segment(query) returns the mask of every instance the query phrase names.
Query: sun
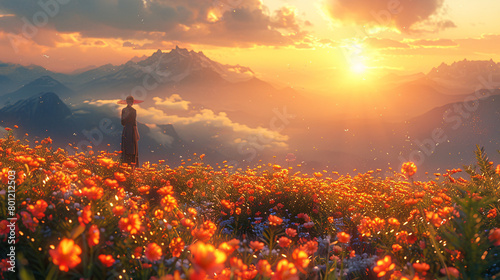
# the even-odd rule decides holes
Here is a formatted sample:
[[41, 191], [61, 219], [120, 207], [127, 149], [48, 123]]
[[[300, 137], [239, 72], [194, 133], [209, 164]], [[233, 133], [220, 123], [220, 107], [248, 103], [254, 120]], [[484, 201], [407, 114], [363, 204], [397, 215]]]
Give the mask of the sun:
[[351, 71], [357, 74], [362, 74], [366, 71], [367, 67], [361, 62], [356, 62], [351, 65]]

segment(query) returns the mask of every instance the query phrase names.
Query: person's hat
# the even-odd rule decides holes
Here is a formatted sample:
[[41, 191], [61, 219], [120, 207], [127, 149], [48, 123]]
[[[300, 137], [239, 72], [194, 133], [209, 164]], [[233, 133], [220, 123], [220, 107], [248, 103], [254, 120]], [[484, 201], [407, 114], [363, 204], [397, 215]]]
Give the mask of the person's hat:
[[137, 100], [133, 98], [135, 97], [131, 96], [129, 96], [124, 100], [122, 100], [118, 101], [118, 104], [128, 104], [127, 102], [128, 100], [132, 100], [134, 105], [135, 104], [136, 104], [144, 102], [143, 100]]

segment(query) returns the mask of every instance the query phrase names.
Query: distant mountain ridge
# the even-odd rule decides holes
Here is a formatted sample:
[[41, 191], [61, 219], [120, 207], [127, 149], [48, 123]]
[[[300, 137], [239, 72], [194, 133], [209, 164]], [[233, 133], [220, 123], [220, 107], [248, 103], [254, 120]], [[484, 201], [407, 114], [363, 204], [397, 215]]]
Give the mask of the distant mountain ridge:
[[70, 97], [73, 92], [72, 90], [50, 76], [45, 75], [23, 86], [17, 90], [13, 92], [6, 94], [2, 95], [2, 102], [0, 105], [13, 104], [18, 101], [24, 99], [28, 99], [33, 96], [33, 93], [50, 92], [56, 93], [59, 97], [64, 98]]

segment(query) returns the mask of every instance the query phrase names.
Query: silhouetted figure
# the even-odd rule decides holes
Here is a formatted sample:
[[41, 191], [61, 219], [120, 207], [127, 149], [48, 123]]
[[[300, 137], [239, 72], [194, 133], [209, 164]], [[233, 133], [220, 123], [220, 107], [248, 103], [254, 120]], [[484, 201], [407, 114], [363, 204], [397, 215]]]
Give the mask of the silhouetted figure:
[[136, 117], [137, 115], [136, 110], [132, 106], [133, 104], [138, 103], [133, 96], [127, 96], [126, 101], [127, 107], [122, 109], [121, 120], [121, 124], [124, 126], [122, 134], [121, 150], [122, 152], [122, 162], [134, 166], [138, 166], [138, 141], [140, 138], [137, 127]]

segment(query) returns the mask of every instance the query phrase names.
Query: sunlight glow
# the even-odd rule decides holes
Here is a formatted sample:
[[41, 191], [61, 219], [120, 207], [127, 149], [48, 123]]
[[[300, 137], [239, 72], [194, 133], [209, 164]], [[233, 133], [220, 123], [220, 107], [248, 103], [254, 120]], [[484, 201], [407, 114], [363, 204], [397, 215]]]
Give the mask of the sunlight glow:
[[365, 72], [366, 70], [366, 66], [361, 62], [358, 62], [354, 63], [351, 67], [351, 71], [355, 72], [353, 73], [361, 74]]
[[213, 23], [217, 22], [218, 20], [219, 22], [220, 16], [217, 14], [219, 13], [215, 10], [210, 10], [207, 15], [207, 21]]

